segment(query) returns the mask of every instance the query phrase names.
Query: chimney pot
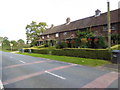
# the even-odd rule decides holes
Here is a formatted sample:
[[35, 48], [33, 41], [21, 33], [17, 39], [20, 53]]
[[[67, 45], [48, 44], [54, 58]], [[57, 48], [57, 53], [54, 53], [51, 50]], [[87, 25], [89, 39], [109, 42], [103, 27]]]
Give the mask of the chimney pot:
[[69, 24], [70, 22], [70, 20], [69, 16], [66, 20], [66, 24]]
[[101, 12], [98, 8], [95, 12], [95, 16], [100, 16]]
[[54, 23], [53, 25], [52, 23], [50, 29], [54, 27]]

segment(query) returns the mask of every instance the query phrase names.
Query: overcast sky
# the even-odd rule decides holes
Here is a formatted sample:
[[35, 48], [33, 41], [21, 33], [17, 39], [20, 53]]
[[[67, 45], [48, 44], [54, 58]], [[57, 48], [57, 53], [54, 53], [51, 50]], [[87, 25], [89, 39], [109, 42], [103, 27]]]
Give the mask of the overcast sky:
[[[52, 24], [57, 25], [64, 24], [66, 20], [67, 17], [70, 17], [72, 22], [73, 21], [87, 17], [92, 16], [95, 14], [95, 10], [97, 9], [101, 10], [102, 13], [107, 11], [107, 0], [0, 0], [0, 36], [6, 36], [10, 39], [8, 40], [15, 40], [22, 39], [26, 40], [25, 29], [26, 25], [31, 23], [32, 21], [41, 22], [46, 22], [49, 26]], [[118, 8], [118, 3], [120, 0], [109, 0], [110, 2], [110, 10], [113, 10]]]

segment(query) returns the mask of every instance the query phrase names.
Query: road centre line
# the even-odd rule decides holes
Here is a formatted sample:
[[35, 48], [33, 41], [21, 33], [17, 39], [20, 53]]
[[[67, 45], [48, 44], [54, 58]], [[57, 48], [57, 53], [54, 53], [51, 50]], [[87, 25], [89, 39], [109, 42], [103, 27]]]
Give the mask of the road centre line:
[[31, 78], [45, 73], [45, 71], [55, 71], [67, 68], [74, 66], [76, 65], [64, 65], [66, 66], [61, 66], [54, 68], [43, 71], [38, 72], [34, 73], [21, 76], [16, 77], [3, 82], [3, 85], [5, 85], [17, 82], [18, 81], [19, 81]]
[[20, 62], [25, 63], [26, 63], [26, 62], [19, 60]]
[[67, 79], [63, 77], [56, 74], [52, 73], [48, 71], [44, 71], [47, 73], [54, 76], [64, 80]]
[[0, 79], [0, 89], [3, 89], [4, 88], [2, 83]]

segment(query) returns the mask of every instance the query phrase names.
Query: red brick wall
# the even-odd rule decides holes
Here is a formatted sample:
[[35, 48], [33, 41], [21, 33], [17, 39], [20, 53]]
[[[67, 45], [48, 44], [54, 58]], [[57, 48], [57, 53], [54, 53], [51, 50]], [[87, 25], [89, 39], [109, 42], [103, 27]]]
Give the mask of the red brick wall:
[[65, 33], [68, 33], [65, 35], [63, 31], [62, 33], [61, 31], [60, 36], [61, 41], [62, 39], [75, 38], [76, 36], [76, 31], [70, 31]]
[[[56, 38], [56, 40], [60, 39], [61, 40], [71, 38], [71, 35], [74, 34], [72, 38], [75, 38], [76, 37], [76, 33], [77, 29], [76, 31], [70, 31], [66, 33], [68, 34], [64, 35], [64, 32], [59, 33], [59, 37], [56, 37], [56, 33], [52, 34], [49, 35], [49, 37], [48, 39], [46, 34], [44, 37], [44, 40], [55, 40]], [[103, 27], [105, 26], [95, 26], [97, 27], [91, 27], [91, 31], [94, 32], [96, 36], [107, 36], [108, 34], [107, 29], [105, 30], [107, 31], [103, 31]], [[118, 34], [119, 33], [120, 35], [120, 22], [119, 24], [117, 23], [118, 24], [114, 24], [110, 25], [115, 27], [115, 30], [111, 30], [111, 33], [115, 33]], [[107, 27], [107, 24], [106, 26]]]

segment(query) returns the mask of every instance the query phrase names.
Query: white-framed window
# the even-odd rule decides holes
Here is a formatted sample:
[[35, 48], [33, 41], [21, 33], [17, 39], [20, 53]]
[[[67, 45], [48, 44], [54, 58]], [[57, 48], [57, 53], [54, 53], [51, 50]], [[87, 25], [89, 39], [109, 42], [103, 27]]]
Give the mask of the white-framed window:
[[47, 35], [47, 39], [48, 38], [51, 36]]
[[115, 30], [115, 27], [113, 26], [112, 25], [111, 30]]
[[44, 39], [44, 36], [42, 36], [42, 39]]
[[57, 34], [54, 36], [59, 37], [59, 33], [55, 33]]
[[103, 31], [107, 31], [108, 30], [107, 26], [103, 26]]
[[[108, 31], [108, 27], [107, 26], [103, 26], [103, 31]], [[111, 30], [115, 30], [115, 26], [111, 26]]]
[[63, 35], [67, 35], [67, 32], [64, 32]]

